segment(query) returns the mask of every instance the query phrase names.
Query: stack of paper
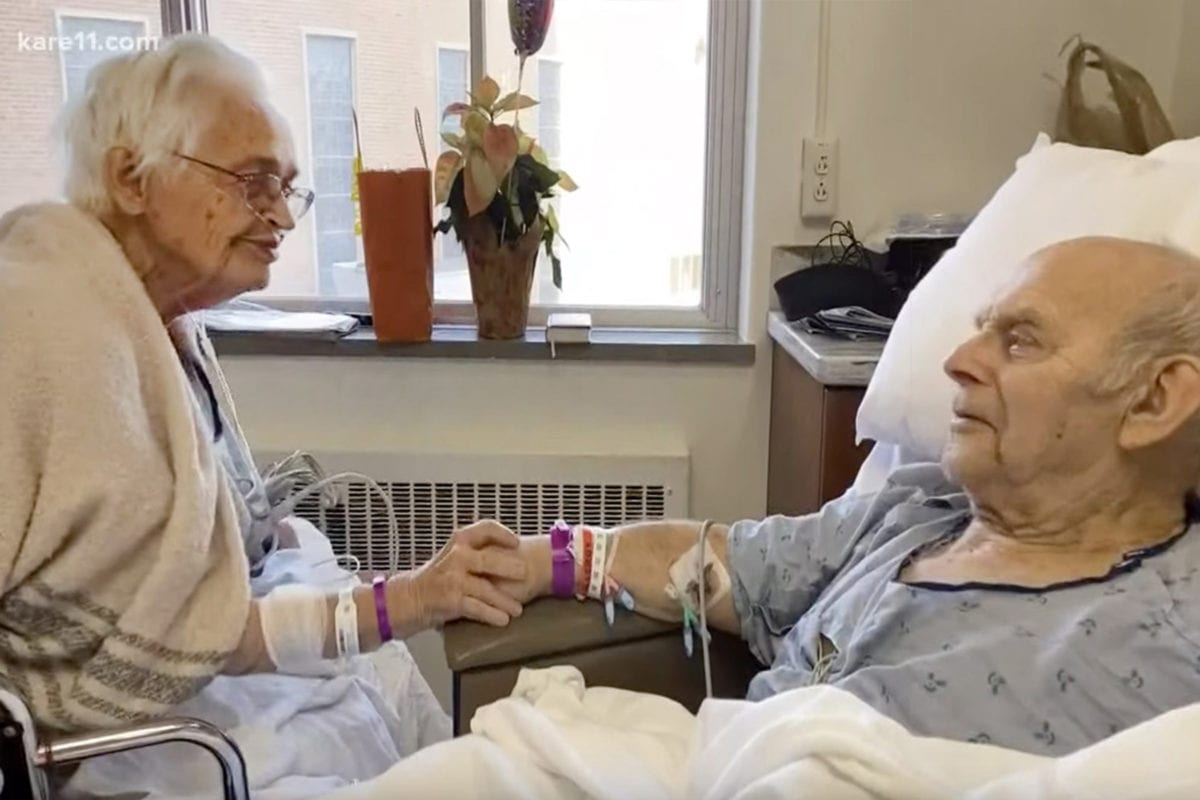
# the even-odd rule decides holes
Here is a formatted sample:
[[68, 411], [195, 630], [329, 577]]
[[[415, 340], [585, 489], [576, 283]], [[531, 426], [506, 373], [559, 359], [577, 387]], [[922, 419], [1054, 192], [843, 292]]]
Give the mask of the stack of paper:
[[324, 338], [339, 338], [354, 331], [359, 325], [357, 318], [344, 314], [315, 312], [287, 312], [243, 300], [235, 300], [202, 313], [204, 322], [209, 331], [232, 333], [266, 333], [277, 335]]
[[879, 340], [886, 339], [890, 333], [894, 323], [893, 319], [877, 314], [859, 306], [850, 306], [819, 311], [814, 315], [805, 317], [798, 322], [799, 327], [809, 333], [827, 335], [853, 340]]

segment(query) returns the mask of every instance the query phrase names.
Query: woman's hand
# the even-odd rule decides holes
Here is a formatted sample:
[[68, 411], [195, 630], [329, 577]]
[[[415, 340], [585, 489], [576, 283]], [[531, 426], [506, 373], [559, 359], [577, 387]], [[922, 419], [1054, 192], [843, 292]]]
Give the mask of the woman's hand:
[[416, 571], [395, 576], [389, 582], [389, 612], [393, 619], [412, 620], [418, 630], [462, 618], [501, 627], [522, 613], [522, 604], [496, 586], [498, 582], [524, 583], [527, 578], [525, 564], [519, 554], [520, 537], [499, 523], [484, 520], [456, 531], [443, 549], [429, 562]]

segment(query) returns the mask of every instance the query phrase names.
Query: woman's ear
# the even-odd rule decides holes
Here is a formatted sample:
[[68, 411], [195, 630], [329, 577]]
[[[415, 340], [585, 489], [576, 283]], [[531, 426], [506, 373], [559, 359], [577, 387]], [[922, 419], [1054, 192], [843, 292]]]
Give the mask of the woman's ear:
[[1119, 436], [1119, 444], [1125, 450], [1136, 450], [1170, 440], [1200, 409], [1200, 359], [1183, 354], [1162, 359], [1154, 365], [1145, 382], [1134, 394], [1124, 419]]
[[134, 152], [125, 147], [114, 147], [106, 152], [103, 165], [105, 186], [113, 203], [123, 213], [131, 216], [143, 213], [146, 207], [145, 190], [145, 183], [142, 176], [137, 173], [138, 157]]

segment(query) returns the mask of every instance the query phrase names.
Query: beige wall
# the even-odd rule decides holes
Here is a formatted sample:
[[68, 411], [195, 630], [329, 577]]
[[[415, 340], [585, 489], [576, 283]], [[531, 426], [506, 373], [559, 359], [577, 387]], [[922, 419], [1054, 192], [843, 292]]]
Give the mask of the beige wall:
[[1200, 136], [1200, 3], [1195, 0], [1187, 0], [1183, 3], [1182, 18], [1179, 28], [1180, 37], [1177, 62], [1169, 111], [1177, 136]]
[[[1015, 159], [1029, 148], [1038, 130], [1052, 131], [1060, 90], [1046, 75], [1061, 81], [1065, 66], [1057, 51], [1071, 35], [1081, 33], [1141, 70], [1153, 85], [1160, 100], [1176, 116], [1180, 135], [1200, 135], [1200, 108], [1173, 90], [1181, 76], [1191, 76], [1191, 87], [1200, 89], [1200, 53], [1180, 39], [1185, 9], [1192, 28], [1200, 34], [1200, 4], [1192, 0], [832, 0], [828, 134], [840, 139], [839, 217], [852, 219], [860, 236], [882, 229], [903, 212], [975, 212], [1011, 171]], [[817, 3], [766, 0], [793, 36], [799, 54], [791, 74], [797, 76], [792, 126], [795, 146], [784, 173], [799, 175], [800, 139], [814, 130]], [[796, 240], [813, 241], [824, 225], [796, 226]], [[799, 182], [790, 206], [799, 207]]]

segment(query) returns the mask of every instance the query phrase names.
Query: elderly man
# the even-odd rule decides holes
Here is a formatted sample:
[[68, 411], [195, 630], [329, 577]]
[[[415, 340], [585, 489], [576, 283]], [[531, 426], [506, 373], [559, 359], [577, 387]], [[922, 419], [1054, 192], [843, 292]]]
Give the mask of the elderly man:
[[[283, 237], [313, 202], [312, 192], [299, 188], [291, 140], [254, 64], [207, 37], [179, 37], [157, 49], [106, 61], [90, 75], [85, 95], [65, 112], [68, 202], [17, 208], [0, 220], [0, 610], [0, 674], [23, 695], [42, 727], [68, 731], [112, 726], [178, 712], [205, 717], [232, 731], [247, 750], [256, 790], [283, 779], [304, 796], [376, 775], [419, 746], [448, 736], [448, 721], [399, 639], [462, 615], [501, 626], [522, 609], [490, 580], [525, 576], [512, 534], [479, 529], [463, 532], [422, 569], [362, 586], [340, 570], [325, 571], [337, 584], [294, 583], [261, 598], [251, 589], [251, 574], [271, 574], [287, 506], [273, 503], [256, 471], [202, 327], [187, 314], [264, 286]], [[78, 776], [89, 794], [137, 788], [176, 798], [205, 788], [174, 754], [150, 775], [124, 760], [84, 768]]]
[[[709, 624], [742, 635], [767, 669], [750, 684], [751, 700], [817, 682], [842, 687], [917, 733], [1049, 754], [1065, 754], [1175, 707], [1200, 701], [1200, 538], [1191, 497], [1200, 472], [1200, 269], [1196, 259], [1158, 246], [1108, 239], [1084, 239], [1056, 245], [1032, 257], [1015, 286], [979, 317], [979, 333], [950, 356], [945, 369], [959, 387], [944, 465], [902, 467], [874, 496], [844, 496], [812, 516], [749, 521], [710, 529], [707, 537], [720, 563], [707, 578]], [[698, 542], [696, 523], [638, 524], [608, 532], [592, 529], [580, 561], [608, 553], [608, 575], [634, 597], [637, 611], [662, 620], [679, 620], [698, 555], [678, 560]], [[522, 543], [531, 577], [523, 588], [528, 598], [553, 591], [552, 543], [545, 537]], [[585, 567], [560, 593], [596, 588]]]

